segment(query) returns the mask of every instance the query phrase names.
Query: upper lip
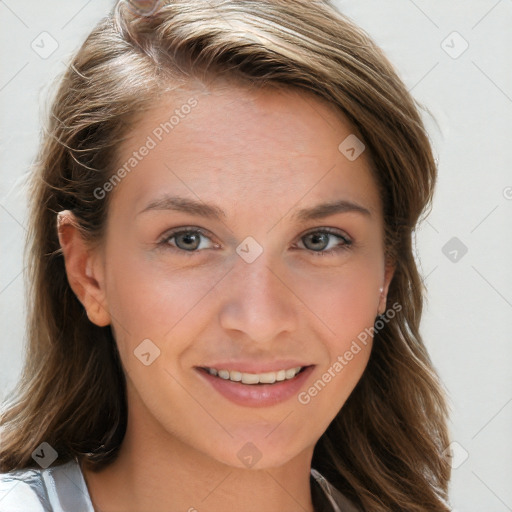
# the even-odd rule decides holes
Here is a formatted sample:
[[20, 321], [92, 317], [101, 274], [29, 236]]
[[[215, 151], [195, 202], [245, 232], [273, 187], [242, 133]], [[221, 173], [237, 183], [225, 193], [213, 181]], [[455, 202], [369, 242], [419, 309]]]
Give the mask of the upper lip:
[[299, 367], [305, 367], [311, 365], [299, 361], [290, 359], [290, 360], [273, 361], [269, 362], [241, 361], [225, 361], [210, 363], [199, 367], [202, 368], [213, 368], [219, 370], [229, 370], [238, 371], [244, 373], [257, 373], [276, 372], [280, 370], [284, 370]]

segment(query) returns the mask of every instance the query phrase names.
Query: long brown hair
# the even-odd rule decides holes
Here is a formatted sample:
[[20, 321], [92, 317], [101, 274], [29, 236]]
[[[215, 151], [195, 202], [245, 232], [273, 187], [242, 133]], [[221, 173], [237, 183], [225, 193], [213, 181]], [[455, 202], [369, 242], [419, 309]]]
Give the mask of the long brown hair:
[[124, 375], [110, 326], [99, 327], [91, 323], [68, 283], [56, 228], [56, 212], [72, 209], [84, 236], [92, 244], [101, 243], [110, 198], [93, 193], [115, 172], [116, 150], [139, 114], [163, 91], [178, 83], [224, 77], [240, 84], [299, 88], [313, 93], [344, 113], [361, 135], [371, 158], [373, 176], [380, 190], [384, 210], [386, 255], [397, 266], [388, 292], [388, 303], [400, 304], [393, 319], [376, 332], [368, 366], [352, 394], [315, 447], [312, 466], [365, 511], [446, 512], [450, 465], [442, 454], [448, 443], [446, 398], [419, 333], [424, 288], [413, 257], [412, 236], [419, 219], [430, 207], [437, 170], [419, 108], [388, 60], [367, 34], [336, 10], [327, 0], [172, 0], [152, 13], [134, 12], [133, 3], [120, 2], [87, 38], [62, 78], [53, 103], [31, 185], [31, 207], [27, 249], [28, 318], [27, 355], [20, 383], [4, 404], [1, 422], [0, 472], [37, 466], [30, 455], [41, 442], [47, 441], [59, 454], [56, 464], [76, 458], [99, 470], [115, 458], [126, 430], [127, 410]]

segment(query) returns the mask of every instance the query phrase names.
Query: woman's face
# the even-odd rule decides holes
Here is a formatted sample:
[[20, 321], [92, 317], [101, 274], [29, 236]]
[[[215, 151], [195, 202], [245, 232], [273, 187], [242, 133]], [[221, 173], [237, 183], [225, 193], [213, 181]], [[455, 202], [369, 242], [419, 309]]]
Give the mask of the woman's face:
[[[168, 439], [232, 466], [265, 468], [280, 465], [302, 454], [311, 455], [314, 445], [341, 408], [365, 369], [371, 349], [371, 338], [364, 344], [357, 337], [372, 325], [379, 310], [383, 313], [390, 274], [385, 267], [381, 202], [363, 150], [354, 137], [354, 130], [333, 108], [305, 92], [266, 90], [255, 92], [228, 86], [207, 91], [182, 90], [145, 113], [119, 151], [118, 180], [103, 188], [112, 195], [103, 247], [92, 260], [104, 307], [116, 338], [128, 382], [129, 422], [144, 422], [147, 435]], [[304, 368], [294, 378], [294, 368]]]

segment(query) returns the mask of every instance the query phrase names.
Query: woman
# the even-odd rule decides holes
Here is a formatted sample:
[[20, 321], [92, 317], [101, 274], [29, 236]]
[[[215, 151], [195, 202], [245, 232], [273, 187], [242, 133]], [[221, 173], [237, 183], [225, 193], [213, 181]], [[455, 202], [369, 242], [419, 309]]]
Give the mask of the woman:
[[122, 2], [95, 28], [76, 55], [57, 92], [33, 182], [29, 254], [31, 291], [28, 355], [17, 395], [4, 405], [0, 454], [3, 492], [0, 510], [175, 511], [187, 510], [303, 511], [448, 511], [447, 492], [451, 466], [442, 454], [448, 444], [445, 397], [419, 333], [423, 289], [413, 256], [411, 235], [431, 201], [437, 170], [417, 106], [389, 62], [367, 35], [325, 1], [177, 1], [161, 4]]

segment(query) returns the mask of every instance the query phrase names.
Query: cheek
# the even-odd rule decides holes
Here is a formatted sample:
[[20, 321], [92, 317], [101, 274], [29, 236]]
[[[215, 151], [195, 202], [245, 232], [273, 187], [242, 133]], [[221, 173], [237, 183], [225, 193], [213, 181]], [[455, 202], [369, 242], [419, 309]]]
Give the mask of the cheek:
[[321, 330], [325, 334], [322, 340], [326, 355], [308, 386], [301, 390], [297, 398], [300, 407], [305, 409], [310, 417], [321, 418], [318, 422], [319, 436], [323, 432], [338, 413], [359, 381], [367, 365], [372, 346], [372, 330], [377, 312], [380, 270], [378, 265], [372, 265], [366, 264], [348, 268], [327, 280], [317, 280], [310, 304], [313, 311], [317, 312], [322, 324], [329, 327]]
[[[211, 309], [211, 301], [207, 301], [214, 283], [220, 280], [226, 270], [222, 268], [192, 272], [168, 265], [141, 254], [112, 250], [108, 260], [107, 283], [108, 306], [112, 317], [112, 323], [120, 351], [130, 358], [134, 351], [144, 339], [151, 339], [160, 349], [168, 351], [171, 346], [174, 359], [187, 348], [189, 339], [195, 334], [195, 329], [214, 313]], [[167, 343], [172, 339], [172, 344]]]
[[124, 337], [128, 335], [132, 344], [145, 338], [158, 339], [176, 323], [185, 313], [193, 299], [192, 291], [185, 281], [176, 276], [169, 280], [165, 272], [157, 272], [154, 265], [143, 257], [132, 254], [127, 250], [124, 255], [117, 251], [111, 251], [108, 259], [107, 276], [107, 297], [108, 305], [116, 331]]
[[360, 258], [340, 267], [336, 270], [331, 269], [305, 277], [298, 278], [294, 285], [297, 293], [337, 340], [341, 343], [345, 342], [349, 338], [355, 336], [366, 327], [373, 324], [377, 312], [382, 276], [382, 269], [377, 258]]

